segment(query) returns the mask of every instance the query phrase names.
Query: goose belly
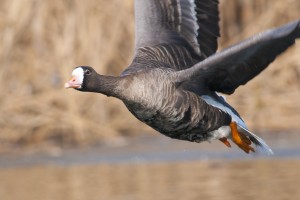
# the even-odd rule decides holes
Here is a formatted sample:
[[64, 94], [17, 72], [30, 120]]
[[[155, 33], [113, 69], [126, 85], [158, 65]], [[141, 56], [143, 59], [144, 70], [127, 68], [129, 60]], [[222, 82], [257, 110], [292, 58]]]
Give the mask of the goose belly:
[[215, 132], [212, 131], [219, 129], [221, 126], [230, 124], [230, 115], [229, 117], [224, 113], [218, 109], [210, 106], [206, 103], [197, 95], [193, 93], [184, 91], [178, 92], [178, 91], [170, 98], [163, 98], [153, 106], [147, 106], [147, 104], [133, 105], [127, 105], [128, 109], [141, 121], [145, 123], [161, 133], [169, 137], [182, 140], [186, 140], [196, 142], [206, 141], [215, 136]]

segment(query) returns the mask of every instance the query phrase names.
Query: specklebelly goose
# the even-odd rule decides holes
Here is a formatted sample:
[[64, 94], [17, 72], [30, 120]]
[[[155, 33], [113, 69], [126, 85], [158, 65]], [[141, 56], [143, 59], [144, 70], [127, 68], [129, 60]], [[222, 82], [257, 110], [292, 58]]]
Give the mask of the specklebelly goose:
[[217, 92], [231, 94], [241, 85], [245, 84], [262, 71], [280, 54], [295, 43], [296, 39], [300, 37], [300, 20], [289, 23], [280, 27], [268, 30], [221, 51], [216, 53], [219, 34], [219, 19], [218, 0], [135, 0], [136, 35], [134, 59], [128, 68], [118, 77], [101, 75], [96, 72], [91, 66], [77, 66], [73, 71], [71, 80], [65, 84], [65, 88], [73, 88], [80, 91], [101, 93], [108, 96], [112, 96], [121, 99], [133, 115], [141, 121], [168, 137], [195, 142], [210, 141], [216, 138], [230, 148], [229, 138], [246, 153], [253, 152], [259, 149], [268, 154], [272, 154], [272, 150], [262, 139], [249, 131], [245, 123], [235, 109], [228, 104]]

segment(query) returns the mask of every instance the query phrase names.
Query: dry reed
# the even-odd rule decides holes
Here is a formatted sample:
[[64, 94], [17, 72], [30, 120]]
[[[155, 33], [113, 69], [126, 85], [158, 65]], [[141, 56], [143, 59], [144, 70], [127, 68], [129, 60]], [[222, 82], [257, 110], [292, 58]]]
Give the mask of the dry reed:
[[[56, 145], [61, 146], [72, 145], [90, 145], [105, 141], [113, 141], [123, 135], [135, 135], [141, 132], [154, 132], [133, 118], [120, 101], [97, 94], [80, 93], [72, 90], [63, 90], [63, 84], [69, 77], [74, 66], [81, 65], [92, 65], [99, 73], [117, 75], [129, 64], [132, 57], [134, 39], [133, 0], [89, 1], [69, 0], [63, 1], [55, 0], [51, 1], [35, 0], [20, 1], [16, 0], [1, 0], [0, 5], [0, 63], [1, 67], [0, 74], [1, 89], [0, 98], [0, 145], [3, 149], [7, 147], [41, 146]], [[265, 72], [245, 87], [241, 87], [229, 100], [241, 113], [252, 129], [300, 129], [300, 57], [300, 45], [299, 44], [281, 57]], [[266, 1], [258, 0], [249, 1], [227, 0], [221, 0], [222, 30], [222, 44], [228, 44], [265, 29], [295, 19], [299, 18], [300, 2], [296, 0], [281, 1], [270, 0]]]

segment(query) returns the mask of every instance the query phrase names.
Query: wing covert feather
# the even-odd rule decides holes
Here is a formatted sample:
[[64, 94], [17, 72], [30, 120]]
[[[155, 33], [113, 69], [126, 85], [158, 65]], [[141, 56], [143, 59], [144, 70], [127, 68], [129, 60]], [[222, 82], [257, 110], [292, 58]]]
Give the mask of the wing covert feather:
[[198, 80], [204, 82], [211, 90], [229, 94], [233, 93], [237, 87], [246, 83], [257, 75], [267, 67], [275, 58], [289, 47], [295, 43], [296, 38], [300, 38], [300, 20], [298, 20], [280, 27], [263, 32], [256, 35], [238, 44], [224, 50], [212, 56], [188, 69], [178, 72], [179, 81]]

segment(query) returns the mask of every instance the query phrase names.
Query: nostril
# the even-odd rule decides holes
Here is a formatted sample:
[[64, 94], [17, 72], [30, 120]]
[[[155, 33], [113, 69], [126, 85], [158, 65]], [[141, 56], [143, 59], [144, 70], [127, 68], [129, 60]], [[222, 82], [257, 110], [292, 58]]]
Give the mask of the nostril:
[[72, 82], [75, 82], [75, 79], [72, 79]]

